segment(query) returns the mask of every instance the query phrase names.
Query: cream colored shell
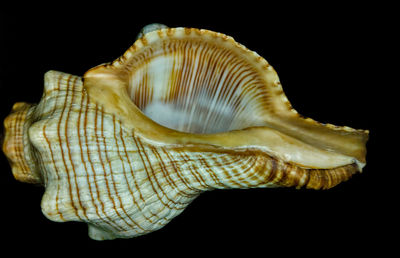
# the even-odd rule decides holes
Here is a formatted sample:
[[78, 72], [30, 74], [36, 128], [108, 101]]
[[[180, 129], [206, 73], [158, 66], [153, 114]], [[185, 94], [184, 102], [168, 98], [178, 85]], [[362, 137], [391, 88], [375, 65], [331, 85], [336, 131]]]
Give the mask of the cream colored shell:
[[137, 41], [124, 55], [112, 63], [90, 69], [83, 77], [52, 71], [46, 72], [44, 94], [39, 104], [16, 103], [11, 114], [5, 120], [6, 135], [3, 149], [10, 162], [15, 178], [21, 181], [44, 184], [45, 190], [41, 205], [44, 215], [54, 221], [82, 221], [89, 224], [89, 237], [97, 240], [134, 237], [160, 229], [176, 216], [203, 191], [226, 188], [243, 188], [287, 186], [327, 189], [349, 178], [365, 165], [365, 146], [368, 136], [367, 131], [321, 124], [308, 118], [301, 117], [291, 106], [284, 94], [276, 72], [263, 58], [234, 41], [231, 37], [207, 30], [180, 28], [167, 28], [161, 25], [153, 25], [145, 28]]

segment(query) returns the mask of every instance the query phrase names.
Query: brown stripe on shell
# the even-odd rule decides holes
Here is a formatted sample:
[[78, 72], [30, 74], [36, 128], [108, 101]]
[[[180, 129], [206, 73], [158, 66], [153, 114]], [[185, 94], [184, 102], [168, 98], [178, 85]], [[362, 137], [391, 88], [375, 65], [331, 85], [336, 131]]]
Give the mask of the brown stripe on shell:
[[207, 189], [207, 187], [217, 187], [221, 185], [232, 187], [253, 187], [268, 186], [272, 185], [290, 187], [316, 189], [328, 189], [333, 187], [338, 184], [347, 180], [359, 170], [355, 163], [331, 169], [322, 169], [304, 168], [297, 165], [280, 160], [273, 157], [264, 152], [254, 149], [237, 150], [217, 149], [208, 146], [185, 146], [181, 147], [171, 147], [168, 152], [187, 153], [191, 153], [192, 159], [187, 157], [182, 160], [185, 162], [192, 162], [204, 165], [204, 159], [208, 162], [213, 162], [207, 166], [210, 168], [209, 173], [213, 173], [209, 178], [219, 178], [219, 183], [214, 180], [208, 181], [198, 178], [199, 174], [195, 171], [191, 170], [191, 174], [198, 184], [202, 185], [202, 189]]
[[67, 87], [65, 101], [63, 104], [62, 111], [61, 110], [60, 120], [58, 121], [57, 128], [58, 142], [61, 153], [62, 160], [64, 167], [64, 171], [67, 171], [66, 176], [67, 174], [68, 186], [68, 192], [70, 200], [71, 208], [72, 206], [75, 217], [82, 219], [79, 214], [77, 205], [75, 203], [73, 194], [72, 190], [71, 177], [70, 173], [68, 173], [68, 167], [66, 163], [66, 155], [65, 153], [61, 135], [62, 133], [61, 123], [63, 122], [66, 109], [69, 102], [67, 100], [69, 97], [70, 92], [69, 89], [71, 76], [68, 76], [67, 81]]
[[29, 111], [29, 107], [27, 105], [24, 109], [16, 113], [15, 120], [14, 128], [13, 129], [16, 133], [15, 138], [15, 142], [13, 146], [14, 148], [12, 152], [17, 155], [16, 159], [17, 158], [21, 165], [19, 168], [20, 168], [22, 173], [26, 175], [27, 174], [28, 174], [30, 170], [24, 157], [24, 148], [23, 150], [24, 144], [23, 137], [24, 137], [23, 133], [24, 123], [26, 119], [27, 112]]
[[[115, 171], [113, 171], [113, 169], [111, 165], [111, 162], [108, 156], [107, 144], [105, 139], [106, 139], [104, 135], [104, 117], [105, 113], [103, 109], [103, 107], [101, 107], [101, 137], [103, 140], [102, 144], [103, 143], [105, 159], [106, 162], [109, 166], [109, 172], [113, 189], [114, 191], [114, 195], [118, 200], [119, 204], [119, 208], [121, 209], [124, 214], [124, 216], [120, 215], [117, 209], [116, 208], [116, 212], [125, 223], [131, 228], [137, 231], [137, 228], [139, 228], [141, 232], [146, 231], [130, 216], [129, 215], [125, 209], [120, 195], [118, 192], [116, 185], [116, 180], [114, 179], [114, 175]], [[128, 223], [125, 219], [127, 217], [129, 221], [133, 223], [133, 224]], [[113, 130], [115, 133], [115, 123], [113, 123]], [[125, 176], [126, 171], [123, 171]], [[115, 121], [113, 118], [113, 122]]]
[[[61, 221], [66, 221], [66, 220], [63, 215], [59, 208], [59, 204], [60, 198], [59, 200], [60, 192], [60, 184], [58, 183], [61, 179], [59, 170], [56, 162], [52, 145], [48, 137], [47, 138], [46, 129], [47, 125], [51, 122], [48, 119], [44, 125], [43, 124], [42, 131], [43, 137], [48, 146], [47, 147], [50, 152], [51, 164], [52, 162], [56, 178], [56, 182], [57, 188], [55, 196], [55, 212], [59, 215], [59, 219], [63, 220]], [[60, 89], [60, 85], [59, 81], [60, 81], [61, 76], [59, 73], [57, 81], [56, 85], [58, 86], [54, 89], [49, 90], [45, 90], [45, 96], [49, 96], [54, 92], [58, 92]], [[58, 107], [60, 97], [57, 93], [55, 100], [54, 106], [50, 109], [50, 113], [49, 114], [53, 115], [56, 111], [56, 107]], [[42, 118], [46, 118], [48, 114], [42, 114]], [[47, 172], [45, 169], [46, 173], [47, 175]]]
[[[116, 132], [114, 132], [115, 142], [117, 143], [117, 147], [118, 153], [122, 161], [122, 157], [126, 158], [128, 161], [129, 169], [129, 173], [126, 172], [124, 163], [122, 163], [124, 176], [125, 176], [126, 183], [129, 191], [132, 196], [134, 204], [141, 213], [145, 220], [151, 224], [154, 222], [144, 213], [142, 208], [139, 203], [139, 200], [135, 199], [135, 195], [134, 195], [133, 191], [137, 191], [139, 195], [139, 198], [142, 204], [145, 205], [145, 201], [142, 195], [141, 190], [135, 177], [135, 174], [132, 167], [132, 163], [130, 160], [130, 155], [128, 155], [128, 152], [125, 144], [124, 137], [122, 129], [122, 127], [118, 120], [118, 124], [120, 125], [119, 136], [120, 134], [120, 140], [122, 144], [123, 150], [124, 155], [122, 156], [118, 146], [118, 140], [116, 136]], [[130, 175], [134, 182], [134, 186], [130, 186], [128, 182], [128, 176]], [[113, 123], [117, 125], [117, 122], [115, 116], [113, 116]], [[155, 214], [151, 214], [154, 218]]]
[[[46, 135], [46, 123], [43, 127], [43, 135], [45, 140], [48, 145], [48, 146], [50, 153], [51, 160], [53, 165], [57, 180], [60, 180], [60, 177], [58, 169], [55, 162], [54, 153], [51, 146], [51, 143]], [[60, 211], [59, 206], [59, 193], [60, 187], [58, 183], [57, 184], [57, 189], [55, 199], [55, 205], [56, 213], [61, 217], [59, 218], [63, 221], [65, 221], [65, 219]]]
[[[171, 199], [165, 191], [161, 184], [160, 184], [156, 174], [156, 170], [153, 168], [153, 164], [150, 160], [149, 155], [143, 145], [139, 137], [135, 140], [138, 142], [142, 149], [143, 153], [145, 157], [153, 178], [156, 185], [156, 188], [154, 188], [158, 198], [163, 205], [170, 209], [178, 209], [176, 210], [182, 209], [186, 207], [186, 203], [182, 203]], [[162, 197], [160, 199], [160, 191], [163, 197], [164, 196], [168, 202], [169, 203], [165, 203]]]
[[193, 187], [185, 176], [183, 175], [181, 170], [178, 165], [176, 160], [174, 160], [173, 156], [172, 158], [170, 152], [165, 149], [166, 148], [161, 148], [163, 152], [168, 159], [169, 163], [170, 163], [173, 170], [170, 170], [169, 173], [173, 173], [178, 177], [180, 182], [182, 182], [185, 187], [186, 187], [187, 191], [194, 192], [189, 194], [191, 194], [194, 196], [198, 195], [201, 191]]
[[178, 193], [177, 194], [182, 196], [186, 198], [193, 198], [194, 195], [181, 190], [172, 177], [171, 178], [172, 174], [170, 173], [166, 163], [163, 160], [164, 158], [159, 151], [155, 148], [151, 146], [148, 146], [151, 150], [154, 155], [157, 159], [161, 171], [163, 176], [166, 180], [167, 184], [164, 186], [163, 184], [163, 187], [168, 187], [171, 189], [179, 189]]
[[333, 187], [340, 183], [348, 180], [354, 174], [359, 171], [357, 166], [355, 163], [336, 168], [328, 169], [310, 169], [304, 168], [266, 156], [263, 153], [263, 158], [272, 165], [268, 173], [268, 177], [265, 179], [266, 183], [272, 183], [278, 186], [293, 187], [300, 188], [304, 187], [310, 189], [328, 189]]
[[[81, 106], [82, 106], [84, 110], [79, 109], [78, 120], [77, 133], [79, 146], [80, 150], [80, 155], [81, 161], [84, 167], [84, 171], [86, 175], [86, 182], [88, 187], [88, 191], [90, 195], [90, 201], [91, 201], [90, 205], [95, 208], [95, 212], [97, 216], [101, 222], [110, 226], [111, 226], [101, 215], [100, 217], [99, 209], [95, 201], [94, 193], [90, 182], [90, 178], [88, 165], [88, 161], [89, 157], [85, 158], [84, 146], [82, 142], [82, 138], [81, 131], [85, 132], [84, 133], [84, 137], [86, 138], [87, 122], [88, 109], [89, 109], [88, 105], [88, 100], [87, 95], [85, 95], [81, 97]], [[98, 223], [93, 223], [98, 226], [100, 224]], [[83, 122], [81, 121], [83, 118]]]
[[[132, 227], [126, 220], [125, 217], [121, 216], [119, 209], [117, 209], [116, 201], [111, 193], [110, 186], [111, 183], [113, 183], [113, 180], [108, 180], [108, 178], [106, 166], [102, 156], [105, 155], [106, 151], [102, 150], [101, 145], [101, 139], [104, 138], [103, 133], [103, 117], [104, 113], [101, 112], [101, 108], [96, 105], [95, 120], [95, 138], [96, 140], [99, 160], [101, 165], [103, 174], [102, 176], [104, 179], [107, 194], [108, 198], [111, 202], [113, 207], [113, 210], [118, 218], [117, 221], [123, 221], [123, 223], [127, 227], [121, 226], [122, 225], [118, 225], [123, 229], [121, 230], [126, 230], [126, 227], [133, 228]], [[98, 120], [100, 120], [100, 125], [98, 128]], [[116, 193], [116, 198], [118, 198], [118, 196]], [[98, 118], [100, 115], [100, 119]]]
[[[99, 187], [97, 181], [97, 175], [96, 170], [94, 166], [94, 164], [91, 159], [91, 155], [89, 149], [89, 138], [88, 140], [89, 135], [88, 134], [92, 135], [96, 134], [96, 131], [93, 131], [89, 130], [88, 123], [88, 109], [90, 108], [86, 108], [85, 112], [84, 123], [84, 129], [85, 127], [84, 133], [85, 145], [87, 160], [90, 165], [89, 167], [91, 168], [95, 190], [96, 195], [101, 206], [101, 210], [104, 215], [100, 215], [98, 209], [97, 205], [95, 205], [96, 212], [101, 220], [103, 220], [106, 224], [112, 228], [117, 228], [115, 229], [123, 230], [122, 229], [118, 224], [114, 223], [112, 219], [106, 214], [105, 210], [105, 206], [103, 201], [100, 197], [100, 192]], [[90, 102], [89, 101], [88, 99], [89, 99], [87, 95], [85, 95], [86, 101]], [[95, 130], [96, 126], [96, 122], [95, 125], [94, 130]], [[93, 195], [92, 191], [91, 190], [91, 195]]]
[[186, 167], [189, 169], [191, 175], [195, 180], [198, 184], [200, 186], [204, 189], [208, 189], [209, 187], [208, 182], [205, 181], [203, 177], [194, 167], [196, 164], [196, 160], [191, 158], [186, 152], [180, 152], [179, 154], [182, 159], [182, 162], [189, 164], [191, 164]]
[[[88, 221], [88, 217], [86, 211], [86, 207], [83, 206], [81, 199], [81, 195], [79, 187], [77, 181], [77, 175], [74, 162], [72, 158], [71, 151], [69, 135], [68, 136], [69, 129], [71, 108], [68, 108], [64, 126], [65, 126], [64, 130], [65, 140], [68, 156], [69, 164], [70, 162], [72, 170], [72, 174], [74, 181], [76, 195], [80, 209], [83, 213], [83, 215]], [[73, 103], [74, 103], [75, 93], [76, 93], [72, 88], [71, 93], [71, 97], [70, 101], [67, 96], [66, 98], [66, 102], [69, 101]], [[69, 82], [73, 85], [75, 85], [76, 80], [80, 79], [76, 76], [72, 82]], [[67, 91], [69, 90], [68, 88]]]

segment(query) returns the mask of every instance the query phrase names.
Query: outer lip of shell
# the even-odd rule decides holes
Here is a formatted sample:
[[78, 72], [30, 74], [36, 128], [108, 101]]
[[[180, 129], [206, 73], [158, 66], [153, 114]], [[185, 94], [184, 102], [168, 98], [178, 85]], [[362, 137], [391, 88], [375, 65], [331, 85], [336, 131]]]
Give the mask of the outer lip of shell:
[[[210, 149], [217, 148], [236, 148], [246, 146], [253, 146], [263, 149], [273, 156], [307, 168], [332, 168], [354, 163], [357, 163], [360, 171], [365, 164], [365, 157], [366, 153], [365, 144], [368, 138], [368, 130], [356, 130], [349, 127], [339, 127], [332, 125], [323, 125], [309, 118], [303, 118], [292, 108], [281, 88], [277, 74], [265, 59], [236, 42], [230, 37], [223, 34], [205, 30], [186, 28], [169, 28], [149, 32], [139, 39], [135, 43], [124, 55], [110, 64], [101, 65], [91, 69], [84, 75], [84, 86], [88, 91], [91, 98], [105, 107], [108, 112], [116, 114], [124, 124], [128, 128], [154, 144], [169, 145], [207, 145]], [[162, 126], [145, 116], [141, 111], [132, 101], [127, 93], [127, 77], [135, 59], [135, 55], [142, 49], [148, 48], [160, 41], [172, 39], [176, 40], [196, 38], [203, 40], [211, 40], [239, 54], [249, 62], [260, 74], [266, 83], [265, 87], [269, 87], [276, 96], [273, 101], [278, 115], [266, 119], [266, 126], [213, 134], [194, 134], [181, 132]]]

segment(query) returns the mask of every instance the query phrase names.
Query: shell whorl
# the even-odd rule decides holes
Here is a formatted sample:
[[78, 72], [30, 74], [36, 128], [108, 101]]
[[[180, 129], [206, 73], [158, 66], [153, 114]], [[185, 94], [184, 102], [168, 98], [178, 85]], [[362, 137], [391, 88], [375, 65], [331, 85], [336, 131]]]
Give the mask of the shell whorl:
[[[89, 224], [89, 237], [98, 240], [139, 236], [161, 228], [178, 215], [203, 191], [226, 188], [285, 187], [327, 189], [345, 181], [360, 170], [365, 160], [366, 132], [349, 128], [322, 125], [310, 119], [301, 118], [292, 108], [284, 95], [276, 73], [265, 60], [224, 34], [203, 30], [179, 28], [174, 29], [157, 27], [155, 31], [147, 30], [123, 56], [112, 63], [93, 68], [81, 77], [53, 71], [46, 72], [44, 94], [38, 105], [16, 104], [5, 122], [6, 136], [3, 148], [12, 165], [14, 175], [18, 180], [43, 184], [46, 188], [41, 205], [44, 215], [53, 221], [83, 221]], [[153, 103], [163, 108], [152, 107], [156, 113], [170, 105], [174, 111], [187, 112], [193, 116], [180, 115], [177, 123], [169, 120], [163, 125], [148, 109]], [[295, 158], [316, 155], [306, 162]], [[318, 136], [323, 143], [315, 143]], [[153, 74], [161, 74], [157, 79]]]

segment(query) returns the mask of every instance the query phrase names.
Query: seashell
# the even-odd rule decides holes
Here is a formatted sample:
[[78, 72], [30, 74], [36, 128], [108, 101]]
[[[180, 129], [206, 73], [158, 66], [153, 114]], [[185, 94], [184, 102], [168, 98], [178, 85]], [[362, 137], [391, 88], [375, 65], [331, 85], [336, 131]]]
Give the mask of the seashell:
[[286, 187], [327, 189], [347, 180], [365, 166], [367, 131], [319, 123], [309, 118], [302, 117], [291, 106], [282, 89], [277, 73], [267, 61], [226, 35], [208, 30], [189, 28], [168, 28], [163, 25], [151, 25], [144, 28], [136, 42], [118, 60], [92, 68], [81, 77], [56, 71], [46, 72], [43, 96], [38, 104], [16, 103], [5, 121], [5, 135], [3, 150], [11, 165], [14, 177], [19, 181], [44, 185], [45, 189], [41, 204], [43, 214], [52, 221], [82, 221], [88, 224], [90, 237], [97, 240], [135, 237], [160, 229], [181, 212], [202, 192], [216, 189], [231, 188]]

